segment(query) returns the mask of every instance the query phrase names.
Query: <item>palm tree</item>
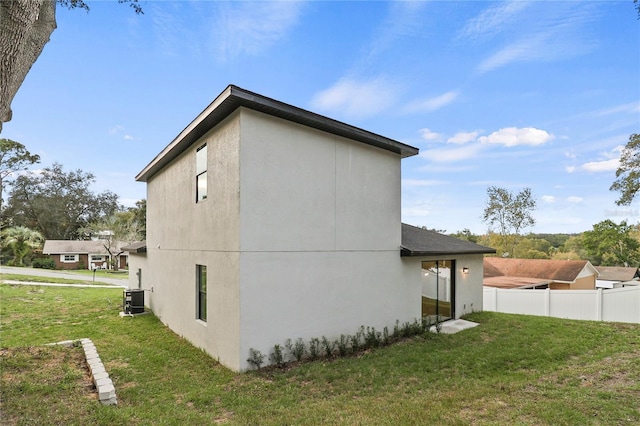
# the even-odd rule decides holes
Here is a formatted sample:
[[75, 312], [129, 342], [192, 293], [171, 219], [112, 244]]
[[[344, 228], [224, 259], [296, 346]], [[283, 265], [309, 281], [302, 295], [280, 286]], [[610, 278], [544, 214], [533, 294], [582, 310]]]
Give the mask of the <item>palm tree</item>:
[[15, 227], [8, 228], [2, 231], [2, 245], [11, 249], [14, 257], [12, 263], [17, 266], [23, 266], [23, 258], [29, 253], [31, 249], [40, 247], [41, 243], [43, 242], [44, 238], [40, 232], [32, 230], [23, 226], [17, 226]]

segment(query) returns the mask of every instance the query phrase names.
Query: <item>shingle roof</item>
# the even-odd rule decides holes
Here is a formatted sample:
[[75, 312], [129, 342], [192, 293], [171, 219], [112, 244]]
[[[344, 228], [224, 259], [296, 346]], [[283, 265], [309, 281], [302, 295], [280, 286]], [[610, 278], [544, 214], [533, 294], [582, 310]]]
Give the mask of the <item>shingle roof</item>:
[[537, 259], [525, 259], [492, 257], [488, 257], [484, 259], [484, 277], [489, 278], [499, 276], [530, 278], [567, 282], [573, 282], [589, 262], [585, 260], [559, 260]]
[[399, 154], [402, 158], [418, 154], [418, 149], [400, 142], [294, 106], [251, 92], [233, 85], [229, 85], [206, 109], [202, 112], [166, 147], [136, 176], [136, 180], [145, 182], [194, 143], [207, 132], [238, 108], [243, 107], [287, 120], [381, 148]]
[[640, 273], [638, 268], [632, 267], [615, 267], [595, 266], [596, 270], [600, 273], [598, 279], [602, 280], [613, 281], [630, 281], [636, 278], [640, 278]]
[[[43, 247], [43, 253], [48, 255], [53, 254], [109, 254], [104, 246], [105, 242], [98, 240], [90, 240], [86, 241], [80, 240], [46, 240]], [[119, 244], [114, 244], [114, 246], [119, 246]]]
[[129, 252], [130, 253], [146, 253], [147, 249], [146, 241], [139, 241], [141, 242], [136, 242], [122, 247], [121, 249]]
[[537, 278], [514, 277], [502, 276], [496, 276], [488, 278], [486, 276], [483, 280], [483, 285], [485, 286], [506, 289], [523, 288], [535, 288], [541, 286], [545, 286], [551, 283], [553, 281]]
[[402, 223], [402, 239], [401, 256], [445, 255], [452, 254], [485, 254], [494, 253], [497, 251], [491, 248], [445, 235], [436, 232]]

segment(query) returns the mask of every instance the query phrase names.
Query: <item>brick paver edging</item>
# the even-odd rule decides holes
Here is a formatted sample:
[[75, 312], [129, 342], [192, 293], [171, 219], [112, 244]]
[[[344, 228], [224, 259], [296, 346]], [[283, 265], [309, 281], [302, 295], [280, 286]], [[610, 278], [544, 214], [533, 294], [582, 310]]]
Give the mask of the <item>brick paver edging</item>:
[[115, 388], [113, 383], [105, 369], [95, 346], [91, 340], [87, 338], [83, 338], [75, 341], [66, 341], [55, 343], [53, 345], [72, 345], [77, 342], [81, 342], [85, 355], [86, 361], [90, 370], [93, 381], [97, 391], [100, 402], [104, 405], [116, 405], [117, 403]]

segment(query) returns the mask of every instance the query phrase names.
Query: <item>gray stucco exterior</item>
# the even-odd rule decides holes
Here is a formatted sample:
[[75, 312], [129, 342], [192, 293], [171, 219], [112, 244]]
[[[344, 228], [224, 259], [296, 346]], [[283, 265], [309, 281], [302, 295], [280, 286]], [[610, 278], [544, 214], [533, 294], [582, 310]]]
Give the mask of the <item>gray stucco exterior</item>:
[[[234, 371], [246, 370], [250, 347], [269, 354], [275, 344], [283, 344], [286, 339], [334, 338], [355, 332], [360, 326], [392, 327], [396, 320], [409, 322], [421, 316], [421, 261], [427, 257], [401, 257], [400, 158], [417, 153], [415, 148], [316, 115], [230, 86], [137, 176], [147, 183], [147, 254], [131, 256], [132, 272], [142, 267], [148, 305], [164, 323]], [[207, 199], [196, 202], [196, 150], [207, 144]], [[196, 265], [207, 265], [207, 322], [197, 319]], [[480, 274], [473, 290], [460, 297], [466, 306], [482, 307], [482, 254], [473, 254], [464, 261], [477, 267]], [[242, 104], [236, 97], [266, 104], [270, 108]], [[466, 289], [463, 280], [472, 281], [471, 276], [460, 277], [460, 288]], [[309, 126], [311, 118], [323, 125]], [[353, 131], [354, 139], [348, 137], [345, 129]], [[230, 99], [239, 104], [229, 108]], [[201, 123], [212, 126], [204, 131]]]

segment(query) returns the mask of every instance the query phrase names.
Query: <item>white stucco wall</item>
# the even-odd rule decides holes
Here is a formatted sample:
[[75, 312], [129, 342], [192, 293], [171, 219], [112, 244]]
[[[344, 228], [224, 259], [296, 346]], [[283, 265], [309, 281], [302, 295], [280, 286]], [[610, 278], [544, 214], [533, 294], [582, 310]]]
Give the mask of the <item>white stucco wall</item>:
[[[238, 368], [239, 350], [239, 145], [239, 114], [234, 113], [147, 182], [147, 268], [143, 271], [145, 284], [153, 288], [153, 292], [146, 292], [147, 304], [160, 319], [177, 333], [232, 368]], [[196, 204], [195, 182], [196, 176], [196, 148], [207, 142], [208, 197]], [[196, 320], [196, 264], [207, 265], [207, 323]]]
[[248, 110], [242, 110], [241, 152], [240, 232], [241, 369], [249, 368], [246, 361], [251, 347], [268, 355], [275, 344], [283, 344], [286, 339], [336, 338], [343, 334], [354, 334], [361, 325], [375, 327], [381, 331], [384, 326], [392, 327], [396, 320], [409, 321], [420, 315], [420, 288], [407, 277], [408, 271], [400, 257], [400, 156], [393, 153]]
[[[231, 369], [240, 370], [248, 368], [249, 347], [269, 354], [275, 344], [283, 344], [286, 339], [336, 338], [343, 334], [354, 334], [360, 326], [371, 326], [377, 329], [418, 318], [421, 311], [421, 259], [400, 257], [401, 231], [400, 206], [400, 155], [249, 110], [240, 108], [150, 179], [147, 184], [147, 264], [143, 272], [143, 286], [153, 287], [153, 292], [146, 292], [147, 304], [164, 323]], [[206, 141], [208, 152], [208, 198], [201, 203], [195, 203], [195, 151]], [[196, 263], [208, 266], [207, 323], [196, 320]], [[475, 291], [457, 299], [457, 310], [467, 303], [482, 304], [481, 277], [477, 301]], [[470, 260], [468, 266], [481, 272], [482, 259], [477, 262]], [[458, 278], [458, 290], [464, 285], [465, 278]]]

